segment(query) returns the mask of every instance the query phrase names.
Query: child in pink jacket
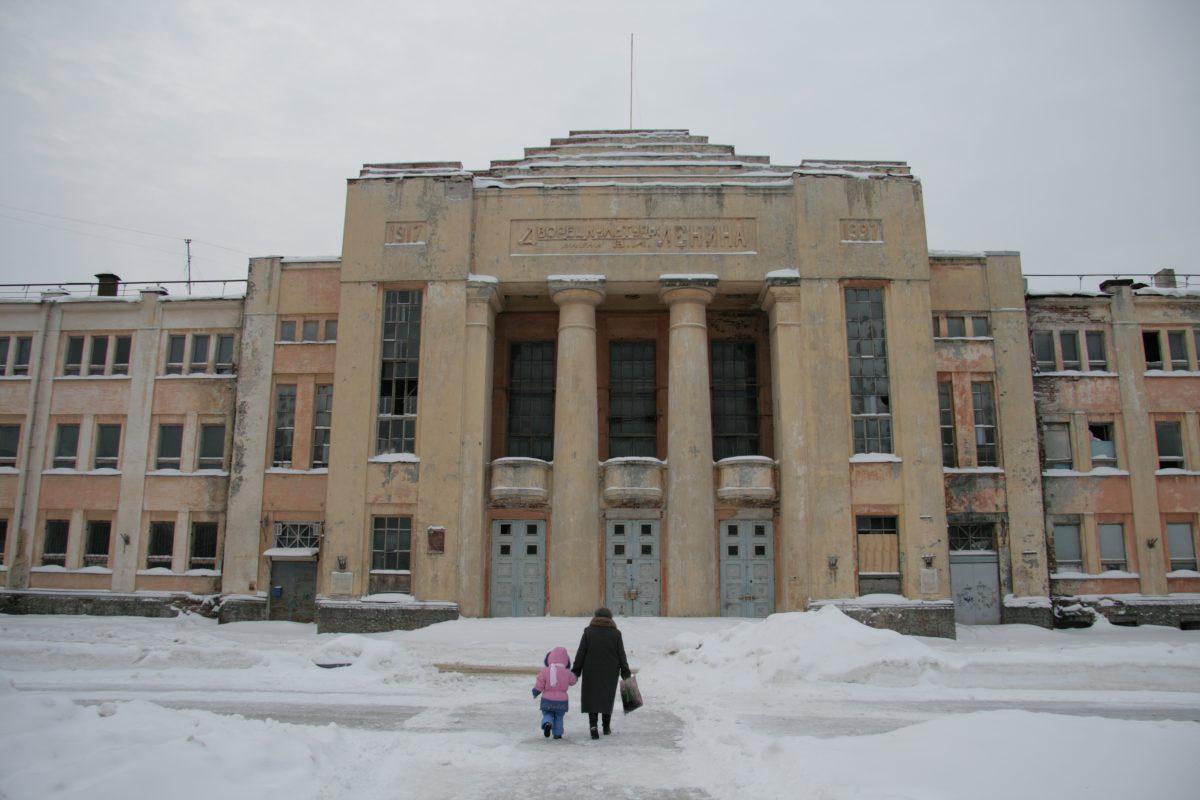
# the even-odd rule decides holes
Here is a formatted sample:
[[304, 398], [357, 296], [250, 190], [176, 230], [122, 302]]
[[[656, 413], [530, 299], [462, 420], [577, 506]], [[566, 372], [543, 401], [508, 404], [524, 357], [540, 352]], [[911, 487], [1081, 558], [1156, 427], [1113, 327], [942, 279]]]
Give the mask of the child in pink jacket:
[[568, 708], [568, 688], [576, 683], [577, 677], [570, 671], [570, 658], [565, 648], [560, 646], [552, 649], [544, 659], [545, 666], [538, 674], [532, 693], [535, 699], [541, 694], [542, 728], [544, 736], [549, 738], [553, 732], [554, 739], [561, 739], [563, 735], [563, 721]]

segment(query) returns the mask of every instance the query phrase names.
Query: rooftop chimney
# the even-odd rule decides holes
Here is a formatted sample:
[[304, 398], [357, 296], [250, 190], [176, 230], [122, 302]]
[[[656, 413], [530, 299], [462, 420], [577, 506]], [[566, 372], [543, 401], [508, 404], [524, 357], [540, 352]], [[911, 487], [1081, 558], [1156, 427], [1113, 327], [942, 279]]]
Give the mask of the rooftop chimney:
[[97, 296], [104, 297], [116, 297], [118, 294], [120, 279], [118, 275], [110, 273], [99, 273], [94, 276], [98, 279]]
[[1153, 281], [1154, 288], [1177, 288], [1178, 284], [1176, 278], [1175, 271], [1171, 268], [1165, 268], [1154, 274]]

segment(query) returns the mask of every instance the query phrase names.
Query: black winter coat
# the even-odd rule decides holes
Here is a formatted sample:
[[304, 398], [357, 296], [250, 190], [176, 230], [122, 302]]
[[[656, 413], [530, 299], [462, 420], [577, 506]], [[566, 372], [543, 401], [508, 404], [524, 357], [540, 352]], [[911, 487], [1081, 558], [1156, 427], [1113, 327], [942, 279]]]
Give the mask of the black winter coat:
[[618, 677], [629, 677], [630, 673], [621, 633], [611, 618], [595, 617], [584, 631], [575, 657], [572, 671], [582, 678], [581, 711], [585, 713], [612, 714], [617, 689]]

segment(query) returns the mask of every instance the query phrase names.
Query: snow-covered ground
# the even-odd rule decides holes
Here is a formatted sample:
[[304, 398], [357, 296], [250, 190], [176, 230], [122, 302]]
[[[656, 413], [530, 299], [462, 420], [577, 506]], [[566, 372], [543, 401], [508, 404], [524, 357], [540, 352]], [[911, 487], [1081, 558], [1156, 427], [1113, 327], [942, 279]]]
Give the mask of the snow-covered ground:
[[[561, 742], [543, 738], [530, 688], [544, 653], [556, 644], [573, 652], [586, 619], [464, 619], [416, 631], [369, 635], [315, 634], [315, 626], [284, 623], [218, 624], [193, 615], [172, 619], [0, 616], [0, 799], [170, 800], [454, 798], [679, 798], [812, 798], [816, 800], [978, 800], [1186, 798], [1200, 797], [1200, 632], [1153, 627], [1049, 631], [1025, 626], [959, 627], [957, 641], [909, 637], [865, 627], [829, 608], [806, 614], [779, 614], [760, 621], [720, 619], [618, 619], [647, 706], [625, 717], [617, 707], [613, 736], [589, 740], [584, 717], [572, 710]], [[483, 672], [444, 671], [447, 664], [492, 668]]]

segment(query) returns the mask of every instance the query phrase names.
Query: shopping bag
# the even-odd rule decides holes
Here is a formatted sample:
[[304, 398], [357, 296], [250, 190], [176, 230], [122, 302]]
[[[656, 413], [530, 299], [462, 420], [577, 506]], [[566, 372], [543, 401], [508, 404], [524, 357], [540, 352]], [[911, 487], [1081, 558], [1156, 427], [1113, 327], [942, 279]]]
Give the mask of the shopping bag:
[[620, 683], [620, 694], [624, 713], [627, 714], [643, 706], [643, 699], [635, 677], [631, 675], [629, 678], [622, 679]]

